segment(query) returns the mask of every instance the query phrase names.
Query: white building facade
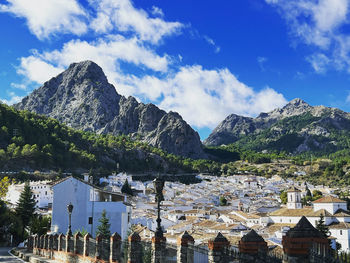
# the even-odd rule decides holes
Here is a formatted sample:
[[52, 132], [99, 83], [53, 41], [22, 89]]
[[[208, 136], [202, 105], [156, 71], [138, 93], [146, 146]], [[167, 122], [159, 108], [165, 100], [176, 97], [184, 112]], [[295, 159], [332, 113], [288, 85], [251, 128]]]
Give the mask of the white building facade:
[[328, 226], [331, 236], [335, 238], [337, 243], [341, 244], [341, 250], [343, 251], [350, 252], [350, 213], [347, 209], [347, 202], [332, 196], [325, 196], [313, 202], [313, 207], [307, 207], [303, 208], [300, 200], [301, 200], [300, 191], [294, 187], [293, 187], [287, 191], [288, 202], [287, 203], [287, 208], [282, 208], [269, 214], [269, 216], [272, 222], [278, 224], [297, 224], [303, 215], [304, 215], [315, 228], [322, 214], [324, 218], [324, 224]]
[[127, 197], [120, 193], [107, 192], [85, 181], [71, 177], [69, 177], [53, 185], [53, 194], [52, 217], [51, 231], [55, 233], [66, 233], [68, 228], [68, 217], [67, 206], [70, 202], [73, 206], [73, 209], [71, 222], [72, 226], [72, 232], [84, 230], [88, 231], [92, 236], [96, 236], [96, 231], [103, 211], [104, 209], [111, 225], [110, 228], [111, 233], [117, 232], [124, 239], [130, 226], [131, 212], [131, 206], [125, 202]]
[[[51, 206], [53, 201], [53, 197], [52, 186], [50, 181], [32, 181], [28, 183], [35, 199], [37, 208], [46, 208]], [[13, 207], [15, 207], [19, 200], [20, 196], [20, 195], [24, 189], [24, 183], [20, 184], [13, 184], [9, 186], [7, 194], [5, 198], [6, 201]]]

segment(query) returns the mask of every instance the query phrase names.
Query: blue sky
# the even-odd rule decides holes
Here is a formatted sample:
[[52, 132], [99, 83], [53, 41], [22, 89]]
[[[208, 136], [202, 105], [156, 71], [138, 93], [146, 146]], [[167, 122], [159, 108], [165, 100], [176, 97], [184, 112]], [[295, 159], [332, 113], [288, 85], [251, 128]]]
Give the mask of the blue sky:
[[114, 84], [118, 93], [127, 96], [131, 95], [146, 103], [151, 102], [168, 111], [176, 111], [200, 133], [202, 139], [206, 138], [211, 130], [228, 115], [232, 113], [248, 116], [255, 116], [261, 112], [281, 107], [293, 98], [300, 97], [310, 104], [337, 107], [350, 112], [350, 90], [349, 83], [350, 71], [349, 0], [235, 0], [200, 1], [128, 0], [0, 0], [1, 47], [0, 74], [0, 99], [6, 103], [13, 104], [49, 79], [68, 67], [70, 63], [88, 59], [95, 61], [103, 68], [110, 82]]

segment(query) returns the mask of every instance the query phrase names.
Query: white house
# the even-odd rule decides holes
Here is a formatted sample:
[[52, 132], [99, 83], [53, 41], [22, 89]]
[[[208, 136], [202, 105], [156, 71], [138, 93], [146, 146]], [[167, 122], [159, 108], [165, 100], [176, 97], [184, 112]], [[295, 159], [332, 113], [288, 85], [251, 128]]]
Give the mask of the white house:
[[53, 186], [52, 224], [51, 227], [51, 231], [57, 233], [66, 233], [68, 228], [68, 217], [67, 204], [72, 203], [73, 207], [72, 218], [71, 222], [72, 226], [72, 232], [84, 229], [94, 236], [95, 236], [96, 232], [103, 210], [106, 210], [109, 220], [111, 233], [117, 232], [124, 239], [130, 226], [131, 212], [131, 206], [126, 203], [126, 196], [120, 193], [107, 192], [95, 186], [88, 182], [72, 177], [68, 177], [60, 181], [56, 182]]
[[243, 183], [245, 188], [252, 189], [256, 189], [258, 187], [258, 183], [255, 179], [251, 179], [249, 178], [245, 180], [244, 181]]
[[[51, 187], [51, 182], [49, 181], [32, 181], [28, 183], [35, 199], [37, 208], [44, 208], [50, 206], [52, 203], [53, 197], [53, 193]], [[19, 200], [20, 195], [24, 188], [24, 183], [20, 184], [13, 184], [9, 186], [5, 199], [12, 207], [15, 207]]]
[[341, 244], [341, 250], [349, 252], [350, 250], [350, 213], [347, 209], [346, 201], [344, 201], [332, 196], [325, 196], [313, 202], [313, 207], [303, 207], [301, 201], [301, 192], [297, 188], [293, 187], [287, 191], [288, 200], [287, 203], [287, 208], [282, 208], [269, 214], [269, 216], [272, 222], [280, 224], [297, 224], [301, 217], [305, 216], [314, 227], [320, 219], [320, 216], [323, 215], [325, 223], [329, 228], [331, 236], [336, 238], [336, 241]]
[[314, 210], [318, 210], [323, 209], [327, 210], [329, 213], [334, 214], [335, 214], [337, 210], [341, 209], [346, 211], [347, 209], [347, 205], [346, 201], [344, 201], [332, 196], [327, 196], [314, 201], [313, 204]]

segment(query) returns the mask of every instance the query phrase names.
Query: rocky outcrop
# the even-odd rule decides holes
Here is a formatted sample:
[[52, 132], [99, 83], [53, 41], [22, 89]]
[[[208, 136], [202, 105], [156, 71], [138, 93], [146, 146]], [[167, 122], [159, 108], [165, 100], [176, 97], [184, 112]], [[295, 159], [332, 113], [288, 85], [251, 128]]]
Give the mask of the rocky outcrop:
[[264, 129], [269, 128], [271, 125], [284, 118], [302, 114], [310, 110], [312, 107], [302, 100], [300, 99], [294, 99], [288, 103], [285, 107], [276, 109], [268, 113], [261, 113], [258, 117], [254, 118], [246, 117], [233, 114], [230, 115], [223, 121], [218, 125], [204, 142], [205, 145], [210, 145], [215, 146], [232, 143], [236, 141], [243, 135], [248, 135], [254, 133], [260, 132]]
[[[262, 113], [255, 118], [244, 117], [233, 114], [228, 116], [225, 120], [218, 125], [204, 142], [204, 144], [215, 146], [237, 142], [244, 140], [244, 143], [254, 142], [265, 142], [266, 150], [270, 150], [269, 147], [273, 146], [276, 141], [279, 145], [277, 150], [284, 150], [285, 144], [293, 145], [288, 138], [296, 138], [294, 152], [296, 153], [310, 150], [313, 147], [321, 149], [325, 147], [327, 143], [334, 145], [334, 142], [329, 138], [336, 137], [338, 133], [347, 132], [350, 128], [350, 114], [335, 108], [331, 108], [323, 106], [311, 106], [302, 100], [298, 98], [291, 101], [282, 108], [278, 108], [268, 113]], [[303, 142], [297, 145], [296, 141]]]
[[110, 84], [102, 70], [98, 65], [91, 61], [83, 61], [83, 62], [71, 64], [68, 69], [50, 80], [45, 82], [43, 86], [37, 89], [19, 103], [14, 106], [18, 109], [27, 110], [54, 118], [74, 128], [101, 133], [110, 133], [116, 135], [125, 134], [144, 141], [152, 145], [174, 154], [194, 158], [205, 158], [200, 139], [198, 134], [183, 120], [179, 114], [172, 112], [167, 113], [152, 104], [147, 104], [139, 103], [135, 98], [131, 97], [127, 98], [118, 94], [114, 86]]

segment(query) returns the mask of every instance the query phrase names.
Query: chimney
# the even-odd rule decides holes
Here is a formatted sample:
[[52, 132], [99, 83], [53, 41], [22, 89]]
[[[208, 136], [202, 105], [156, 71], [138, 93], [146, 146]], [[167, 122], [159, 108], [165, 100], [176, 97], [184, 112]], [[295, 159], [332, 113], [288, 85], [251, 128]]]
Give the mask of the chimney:
[[88, 174], [84, 174], [84, 181], [89, 182], [89, 175]]

